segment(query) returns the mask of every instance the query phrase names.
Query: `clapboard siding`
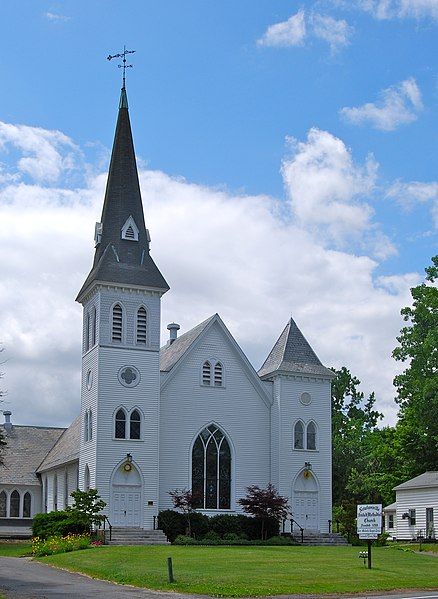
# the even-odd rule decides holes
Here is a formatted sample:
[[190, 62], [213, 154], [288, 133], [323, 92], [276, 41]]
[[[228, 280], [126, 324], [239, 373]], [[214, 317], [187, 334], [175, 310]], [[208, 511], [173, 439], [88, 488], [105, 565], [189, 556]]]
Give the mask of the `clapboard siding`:
[[[416, 537], [421, 531], [423, 535], [426, 535], [426, 508], [434, 508], [435, 532], [438, 527], [438, 487], [431, 487], [427, 488], [420, 488], [396, 490], [396, 518], [397, 540], [409, 540]], [[402, 519], [403, 514], [408, 513], [410, 509], [415, 509], [416, 513], [416, 523], [412, 526], [408, 518]]]
[[[267, 485], [270, 477], [270, 411], [261, 392], [257, 392], [242, 360], [220, 327], [216, 322], [206, 333], [184, 359], [177, 372], [164, 388], [161, 399], [160, 452], [160, 509], [171, 508], [172, 504], [168, 494], [169, 490], [177, 488], [191, 488], [191, 447], [198, 433], [212, 422], [219, 426], [227, 436], [232, 449], [232, 496], [231, 509], [237, 510], [236, 500], [245, 494], [245, 489], [249, 484]], [[206, 359], [220, 361], [224, 369], [225, 387], [206, 387], [201, 384], [201, 368]]]

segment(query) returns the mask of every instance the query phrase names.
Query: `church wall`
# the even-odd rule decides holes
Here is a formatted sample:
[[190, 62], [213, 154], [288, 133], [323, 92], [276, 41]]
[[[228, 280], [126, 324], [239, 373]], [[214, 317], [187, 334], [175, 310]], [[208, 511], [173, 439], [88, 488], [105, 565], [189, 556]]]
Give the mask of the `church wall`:
[[43, 484], [40, 493], [42, 500], [41, 511], [45, 511], [44, 499], [45, 485], [47, 485], [47, 512], [64, 510], [68, 506], [73, 505], [73, 498], [69, 495], [78, 488], [78, 462], [73, 462], [68, 464], [64, 464], [46, 471], [42, 473], [42, 478]]
[[[279, 399], [280, 410], [279, 415], [278, 441], [279, 455], [279, 473], [280, 479], [279, 490], [281, 494], [290, 498], [290, 504], [294, 513], [293, 498], [293, 485], [295, 477], [304, 469], [306, 461], [311, 463], [311, 470], [315, 477], [319, 488], [319, 524], [321, 532], [328, 532], [328, 520], [332, 520], [331, 505], [331, 388], [330, 379], [314, 378], [299, 376], [277, 376], [275, 382], [275, 394]], [[299, 418], [306, 427], [311, 420], [317, 425], [317, 450], [299, 449], [294, 449], [294, 425]], [[311, 404], [303, 405], [300, 401], [301, 393], [309, 393], [311, 397]], [[306, 522], [298, 523], [305, 527]]]
[[[270, 459], [270, 409], [252, 383], [242, 361], [218, 325], [213, 325], [189, 353], [175, 374], [162, 391], [161, 402], [160, 449], [160, 510], [173, 507], [167, 491], [177, 488], [191, 488], [191, 447], [198, 433], [212, 422], [219, 426], [227, 436], [232, 448], [232, 480], [231, 509], [240, 509], [235, 500], [245, 495], [245, 488], [253, 483], [264, 487], [269, 481]], [[220, 361], [224, 368], [224, 387], [206, 387], [202, 385], [201, 373], [203, 362], [208, 359]]]

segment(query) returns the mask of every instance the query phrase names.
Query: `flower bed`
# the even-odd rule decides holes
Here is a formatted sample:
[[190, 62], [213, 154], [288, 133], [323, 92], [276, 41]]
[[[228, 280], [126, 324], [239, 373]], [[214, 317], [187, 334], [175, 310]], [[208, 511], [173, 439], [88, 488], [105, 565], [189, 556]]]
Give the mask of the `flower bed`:
[[69, 552], [89, 548], [91, 545], [90, 535], [86, 534], [70, 534], [66, 536], [53, 536], [45, 540], [35, 537], [32, 540], [32, 555], [38, 557], [60, 553]]

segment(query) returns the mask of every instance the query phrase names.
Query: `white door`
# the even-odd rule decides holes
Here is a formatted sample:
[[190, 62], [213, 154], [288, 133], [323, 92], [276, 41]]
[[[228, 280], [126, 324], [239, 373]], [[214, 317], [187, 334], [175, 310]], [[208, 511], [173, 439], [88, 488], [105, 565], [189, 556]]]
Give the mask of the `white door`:
[[294, 518], [301, 527], [310, 530], [318, 530], [318, 493], [313, 491], [295, 491], [294, 496], [294, 507], [293, 512]]
[[111, 524], [115, 526], [138, 527], [140, 526], [140, 511], [141, 493], [132, 491], [114, 490], [112, 500], [113, 509], [112, 512], [112, 520]]

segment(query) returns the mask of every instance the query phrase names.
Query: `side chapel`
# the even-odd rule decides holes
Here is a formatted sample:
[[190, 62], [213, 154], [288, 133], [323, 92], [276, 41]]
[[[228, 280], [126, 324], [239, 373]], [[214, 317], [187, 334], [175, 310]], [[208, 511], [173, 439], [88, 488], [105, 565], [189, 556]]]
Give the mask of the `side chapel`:
[[106, 513], [113, 526], [153, 529], [158, 511], [172, 507], [169, 489], [191, 488], [200, 511], [209, 515], [241, 512], [237, 500], [245, 495], [246, 486], [256, 484], [263, 487], [272, 482], [281, 494], [288, 497], [295, 521], [309, 531], [328, 532], [331, 516], [331, 381], [333, 373], [324, 367], [291, 317], [259, 371], [255, 370], [217, 313], [179, 336], [179, 324], [169, 323], [170, 339], [160, 349], [160, 303], [169, 286], [150, 254], [150, 236], [145, 224], [125, 87], [121, 91], [116, 129], [101, 220], [95, 227], [95, 253], [92, 267], [76, 299], [83, 307], [81, 413], [68, 429], [14, 425], [10, 412], [4, 411], [7, 446], [0, 472], [0, 527], [30, 524], [34, 513], [63, 509], [72, 501], [70, 494], [74, 489], [96, 488], [107, 504]]

